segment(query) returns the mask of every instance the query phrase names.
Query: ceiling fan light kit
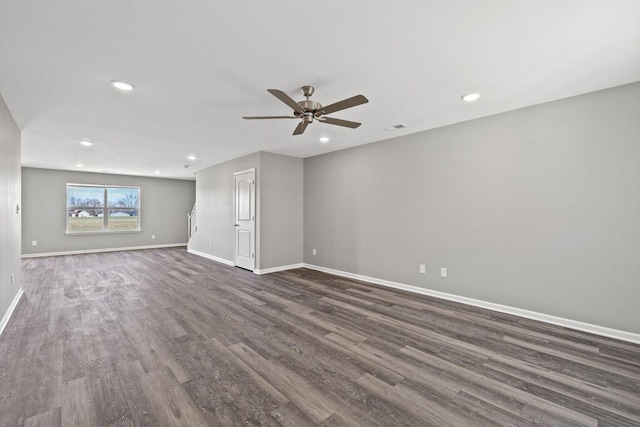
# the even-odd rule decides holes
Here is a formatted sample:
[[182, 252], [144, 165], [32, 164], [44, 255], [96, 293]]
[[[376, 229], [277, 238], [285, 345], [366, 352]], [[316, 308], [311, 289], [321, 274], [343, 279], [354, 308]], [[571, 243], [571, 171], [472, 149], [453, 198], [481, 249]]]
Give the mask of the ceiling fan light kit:
[[268, 89], [267, 91], [294, 110], [293, 111], [293, 116], [244, 116], [243, 119], [253, 120], [258, 119], [300, 119], [301, 121], [294, 130], [293, 135], [300, 135], [306, 130], [307, 126], [315, 120], [319, 122], [334, 125], [356, 129], [361, 123], [338, 119], [330, 117], [325, 117], [325, 115], [363, 104], [368, 102], [368, 99], [362, 95], [358, 95], [329, 105], [324, 107], [317, 101], [309, 99], [315, 90], [313, 86], [301, 86], [301, 92], [305, 96], [305, 100], [298, 102], [295, 101], [282, 91], [277, 89]]

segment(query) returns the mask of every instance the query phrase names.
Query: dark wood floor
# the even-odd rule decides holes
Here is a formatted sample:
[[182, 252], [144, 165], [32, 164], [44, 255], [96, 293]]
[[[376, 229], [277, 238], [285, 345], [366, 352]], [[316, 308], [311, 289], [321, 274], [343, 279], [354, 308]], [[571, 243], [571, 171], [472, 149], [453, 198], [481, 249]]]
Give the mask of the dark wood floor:
[[355, 426], [580, 425], [640, 426], [640, 346], [432, 298], [396, 291], [303, 269], [262, 276], [193, 256], [182, 248], [29, 259], [23, 261], [25, 294], [0, 340], [0, 426], [151, 426], [342, 425]]

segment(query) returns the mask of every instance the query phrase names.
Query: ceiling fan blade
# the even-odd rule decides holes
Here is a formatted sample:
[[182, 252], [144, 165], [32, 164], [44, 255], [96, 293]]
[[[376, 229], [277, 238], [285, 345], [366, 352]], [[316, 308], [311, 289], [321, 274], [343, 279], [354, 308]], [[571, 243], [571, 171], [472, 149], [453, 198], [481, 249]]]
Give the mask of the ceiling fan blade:
[[[321, 114], [329, 114], [345, 109], [357, 106], [368, 102], [368, 99], [362, 95], [356, 95], [356, 96], [331, 104], [322, 108]], [[316, 116], [318, 115], [316, 112]]]
[[295, 101], [282, 91], [277, 89], [268, 89], [267, 91], [286, 104], [295, 111], [304, 114], [306, 109], [303, 108]]
[[250, 120], [261, 119], [286, 119], [284, 118], [291, 119], [295, 119], [298, 117], [292, 116], [244, 116], [241, 118]]
[[304, 133], [305, 130], [309, 123], [310, 122], [302, 121], [301, 121], [296, 128], [293, 133], [293, 135], [299, 135], [303, 133]]
[[362, 124], [361, 123], [349, 121], [327, 117], [323, 117], [317, 120], [320, 121], [318, 122], [346, 127], [354, 129], [360, 126]]

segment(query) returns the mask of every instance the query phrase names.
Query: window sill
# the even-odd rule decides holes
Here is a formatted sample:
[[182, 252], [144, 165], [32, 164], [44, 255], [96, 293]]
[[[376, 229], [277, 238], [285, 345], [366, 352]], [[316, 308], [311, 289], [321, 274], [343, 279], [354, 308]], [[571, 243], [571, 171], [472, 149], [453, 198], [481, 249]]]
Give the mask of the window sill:
[[141, 228], [136, 230], [124, 230], [104, 231], [100, 231], [78, 232], [65, 232], [64, 234], [68, 236], [94, 235], [98, 235], [121, 234], [125, 234], [140, 233], [142, 232]]

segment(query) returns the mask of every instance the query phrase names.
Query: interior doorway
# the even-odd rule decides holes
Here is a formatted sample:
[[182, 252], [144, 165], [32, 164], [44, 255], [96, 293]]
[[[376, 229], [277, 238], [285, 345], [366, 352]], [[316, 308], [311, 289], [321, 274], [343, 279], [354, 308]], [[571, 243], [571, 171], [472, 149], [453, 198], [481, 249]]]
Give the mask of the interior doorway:
[[234, 224], [235, 232], [235, 239], [234, 260], [235, 266], [246, 269], [251, 271], [255, 271], [255, 229], [256, 207], [256, 184], [255, 179], [256, 175], [255, 168], [248, 170], [234, 173], [235, 191], [235, 220]]

